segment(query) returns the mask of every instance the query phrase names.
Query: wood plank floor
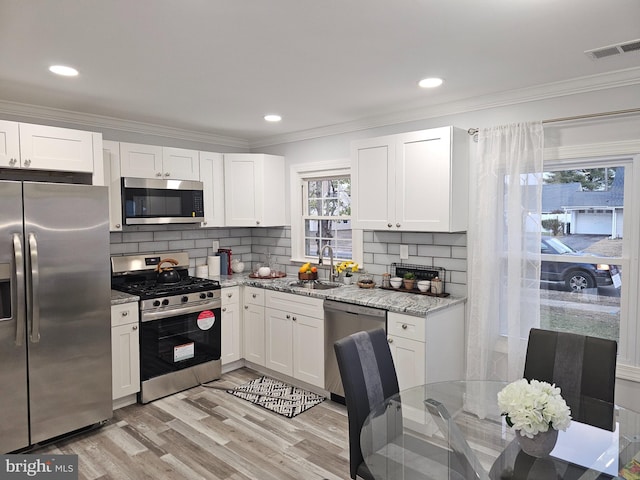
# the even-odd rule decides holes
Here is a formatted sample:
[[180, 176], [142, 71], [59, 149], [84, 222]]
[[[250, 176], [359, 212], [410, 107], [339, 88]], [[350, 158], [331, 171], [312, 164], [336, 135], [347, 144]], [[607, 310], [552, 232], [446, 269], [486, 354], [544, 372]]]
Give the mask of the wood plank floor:
[[[268, 411], [220, 390], [202, 387], [197, 387], [145, 405], [130, 405], [114, 412], [114, 418], [102, 428], [42, 448], [32, 453], [41, 454], [77, 454], [79, 458], [79, 480], [173, 479], [255, 480], [348, 480], [348, 433], [346, 408], [329, 399], [291, 419]], [[221, 380], [212, 384], [230, 388], [247, 382], [261, 375], [248, 369], [240, 369], [223, 375]]]

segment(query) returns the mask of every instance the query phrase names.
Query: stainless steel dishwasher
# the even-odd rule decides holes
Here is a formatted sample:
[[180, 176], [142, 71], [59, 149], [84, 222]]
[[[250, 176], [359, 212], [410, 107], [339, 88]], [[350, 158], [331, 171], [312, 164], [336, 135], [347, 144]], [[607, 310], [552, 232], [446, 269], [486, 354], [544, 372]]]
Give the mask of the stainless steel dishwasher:
[[325, 336], [325, 389], [330, 392], [332, 400], [344, 403], [344, 392], [334, 349], [334, 343], [338, 340], [357, 332], [370, 330], [382, 327], [386, 332], [386, 310], [328, 300], [324, 300]]

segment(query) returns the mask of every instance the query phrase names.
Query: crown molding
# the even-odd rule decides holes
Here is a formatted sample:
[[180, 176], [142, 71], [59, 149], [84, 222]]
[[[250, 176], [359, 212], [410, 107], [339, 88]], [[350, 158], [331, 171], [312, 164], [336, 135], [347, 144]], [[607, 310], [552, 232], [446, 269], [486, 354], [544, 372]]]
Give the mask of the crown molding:
[[15, 115], [48, 122], [52, 121], [65, 122], [91, 129], [100, 128], [124, 131], [141, 134], [145, 134], [182, 140], [247, 149], [250, 145], [246, 139], [218, 135], [209, 133], [187, 130], [165, 126], [93, 114], [81, 113], [67, 110], [0, 100], [0, 114]]
[[382, 115], [369, 117], [350, 122], [338, 124], [281, 135], [267, 137], [249, 142], [252, 149], [267, 146], [306, 140], [326, 136], [342, 134], [356, 131], [421, 120], [494, 108], [502, 107], [584, 93], [640, 84], [640, 67], [636, 67], [602, 74], [598, 74], [569, 80], [545, 84], [452, 102], [432, 106], [406, 110]]
[[622, 70], [540, 85], [426, 107], [409, 109], [338, 124], [252, 140], [176, 128], [160, 125], [86, 113], [0, 100], [0, 114], [13, 115], [36, 119], [45, 122], [56, 121], [69, 123], [90, 128], [102, 128], [197, 142], [219, 146], [226, 146], [244, 149], [251, 149], [312, 139], [322, 137], [451, 115], [508, 106], [560, 97], [640, 84], [640, 67]]

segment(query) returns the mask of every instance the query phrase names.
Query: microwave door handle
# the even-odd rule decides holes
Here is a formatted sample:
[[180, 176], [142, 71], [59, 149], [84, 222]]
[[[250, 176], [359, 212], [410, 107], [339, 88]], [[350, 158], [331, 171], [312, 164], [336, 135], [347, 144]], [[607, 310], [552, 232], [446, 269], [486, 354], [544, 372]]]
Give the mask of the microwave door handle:
[[28, 283], [27, 308], [30, 313], [31, 327], [29, 336], [31, 343], [38, 343], [40, 339], [40, 318], [38, 301], [39, 295], [39, 277], [38, 254], [38, 248], [35, 234], [31, 233], [28, 235], [29, 249], [29, 257], [30, 279]]
[[14, 269], [14, 276], [11, 288], [12, 304], [12, 309], [15, 313], [16, 329], [15, 346], [22, 346], [25, 333], [24, 280], [24, 260], [22, 244], [20, 234], [14, 233], [12, 236], [13, 243]]

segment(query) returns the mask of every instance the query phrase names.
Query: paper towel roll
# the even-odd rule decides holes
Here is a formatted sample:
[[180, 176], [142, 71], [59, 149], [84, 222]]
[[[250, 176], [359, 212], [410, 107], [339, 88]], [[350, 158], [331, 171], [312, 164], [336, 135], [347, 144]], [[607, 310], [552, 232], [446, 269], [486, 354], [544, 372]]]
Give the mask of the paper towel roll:
[[208, 256], [207, 258], [208, 274], [210, 277], [215, 276], [219, 276], [220, 274], [220, 257], [218, 256]]
[[204, 265], [200, 266], [196, 266], [196, 277], [205, 278], [209, 276], [209, 269], [208, 265]]

